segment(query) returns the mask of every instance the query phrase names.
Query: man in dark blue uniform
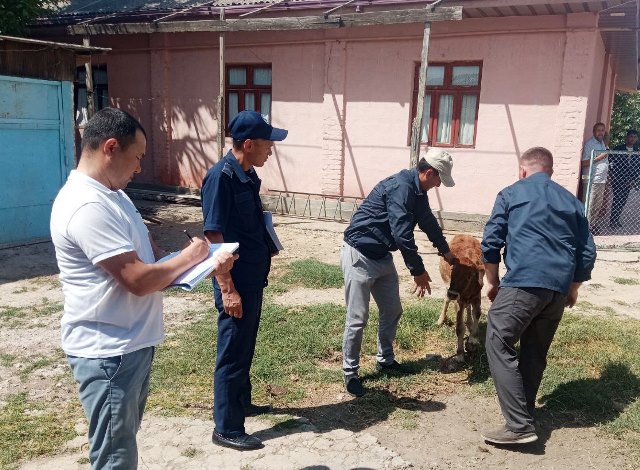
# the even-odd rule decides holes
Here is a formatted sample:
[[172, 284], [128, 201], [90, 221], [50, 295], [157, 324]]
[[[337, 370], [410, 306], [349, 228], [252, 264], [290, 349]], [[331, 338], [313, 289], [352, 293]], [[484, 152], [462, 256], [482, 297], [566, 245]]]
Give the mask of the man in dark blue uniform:
[[239, 242], [239, 257], [230, 273], [216, 277], [213, 282], [216, 307], [219, 313], [218, 320], [217, 355], [214, 376], [214, 431], [212, 437], [213, 443], [241, 450], [261, 449], [262, 443], [258, 438], [245, 434], [244, 417], [269, 412], [270, 406], [258, 406], [251, 403], [250, 367], [254, 353], [262, 306], [263, 290], [266, 285], [272, 255], [278, 252], [266, 230], [259, 193], [261, 182], [253, 167], [262, 167], [271, 154], [274, 141], [282, 141], [287, 135], [287, 130], [274, 128], [265, 121], [259, 113], [252, 111], [242, 111], [228, 124], [233, 141], [233, 149], [205, 175], [201, 192], [205, 237], [212, 243]]
[[[609, 156], [609, 173], [613, 194], [609, 224], [612, 229], [621, 228], [620, 217], [626, 204], [633, 182], [639, 177], [638, 166], [638, 162], [640, 162], [640, 155], [636, 154], [615, 154]], [[630, 128], [626, 134], [625, 143], [615, 147], [614, 150], [621, 151], [635, 152], [640, 151], [640, 147], [638, 144], [638, 132]]]
[[[485, 227], [482, 248], [488, 287], [487, 296], [493, 303], [489, 311], [485, 345], [491, 373], [496, 389], [505, 424], [496, 429], [482, 430], [481, 435], [488, 443], [505, 445], [530, 443], [537, 440], [533, 417], [536, 397], [546, 365], [548, 351], [566, 306], [572, 307], [576, 302], [581, 283], [590, 279], [596, 256], [595, 246], [582, 205], [575, 196], [549, 178], [553, 173], [553, 156], [547, 149], [536, 147], [526, 151], [519, 160], [519, 181], [501, 191], [498, 195], [490, 218]], [[497, 279], [502, 248], [507, 271], [502, 280]], [[520, 342], [519, 355], [515, 345]]]

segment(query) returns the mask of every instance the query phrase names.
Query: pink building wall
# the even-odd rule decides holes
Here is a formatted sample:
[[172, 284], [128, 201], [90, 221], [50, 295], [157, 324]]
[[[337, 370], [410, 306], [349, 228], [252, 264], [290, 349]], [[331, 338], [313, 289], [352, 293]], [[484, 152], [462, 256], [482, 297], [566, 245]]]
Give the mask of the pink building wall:
[[[273, 74], [272, 124], [289, 129], [288, 139], [276, 145], [274, 154], [260, 171], [264, 189], [364, 197], [379, 180], [409, 165], [408, 143], [415, 64], [419, 61], [422, 41], [422, 24], [319, 31], [227, 34], [226, 63], [271, 63]], [[489, 214], [497, 192], [517, 178], [517, 157], [529, 147], [542, 145], [553, 151], [556, 158], [556, 180], [572, 191], [577, 188], [580, 149], [595, 119], [608, 120], [616, 74], [608, 60], [592, 14], [573, 14], [565, 16], [490, 18], [433, 24], [429, 61], [483, 60], [483, 66], [476, 146], [472, 149], [452, 149], [456, 187], [436, 190], [429, 200], [436, 211]], [[125, 37], [101, 37], [92, 43], [114, 48], [106, 57], [109, 73], [109, 91], [114, 103], [139, 115], [149, 134], [148, 156], [138, 181], [198, 187], [207, 168], [217, 162], [218, 35], [211, 33], [183, 33]]]

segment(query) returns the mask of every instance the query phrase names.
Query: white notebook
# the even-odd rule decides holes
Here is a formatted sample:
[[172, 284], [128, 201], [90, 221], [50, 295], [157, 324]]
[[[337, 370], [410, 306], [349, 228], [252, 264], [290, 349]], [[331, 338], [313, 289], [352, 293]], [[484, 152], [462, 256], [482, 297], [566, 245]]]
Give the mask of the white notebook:
[[283, 247], [275, 231], [272, 214], [270, 211], [263, 211], [264, 219], [267, 231], [269, 234], [271, 239], [276, 247], [278, 251], [282, 251]]
[[[179, 287], [187, 291], [191, 291], [193, 289], [208, 276], [211, 272], [215, 270], [218, 264], [215, 259], [216, 252], [224, 251], [233, 253], [239, 248], [239, 243], [218, 243], [209, 245], [209, 254], [207, 258], [198, 264], [192, 267], [177, 277], [167, 288], [172, 287]], [[180, 251], [173, 252], [155, 262], [160, 263], [168, 260], [178, 255]]]

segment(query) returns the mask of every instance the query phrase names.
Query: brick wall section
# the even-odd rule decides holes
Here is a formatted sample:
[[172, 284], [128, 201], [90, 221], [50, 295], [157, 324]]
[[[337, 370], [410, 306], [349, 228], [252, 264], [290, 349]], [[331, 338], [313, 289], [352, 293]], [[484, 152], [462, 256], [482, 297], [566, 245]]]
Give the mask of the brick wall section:
[[171, 154], [171, 85], [169, 77], [170, 61], [169, 41], [167, 34], [149, 34], [151, 51], [150, 57], [151, 117], [151, 129], [146, 130], [150, 137], [147, 148], [148, 160], [154, 160], [154, 181], [170, 185], [179, 185], [179, 170], [174, 164]]
[[344, 151], [345, 93], [346, 44], [341, 41], [326, 41], [325, 46], [325, 75], [322, 114], [322, 150], [324, 165], [323, 165], [321, 189], [323, 194], [332, 195], [341, 195], [344, 183]]
[[593, 123], [586, 122], [589, 93], [593, 77], [599, 75], [592, 70], [595, 57], [596, 45], [596, 32], [567, 32], [559, 103], [557, 110], [555, 126], [554, 170], [554, 179], [559, 183], [575, 194], [579, 177], [579, 162], [583, 144], [585, 129], [590, 127]]

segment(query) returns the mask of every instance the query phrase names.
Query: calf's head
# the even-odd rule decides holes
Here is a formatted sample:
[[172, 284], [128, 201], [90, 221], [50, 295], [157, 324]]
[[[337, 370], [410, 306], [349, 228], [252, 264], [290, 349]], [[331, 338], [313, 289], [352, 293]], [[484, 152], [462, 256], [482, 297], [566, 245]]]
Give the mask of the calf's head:
[[476, 264], [465, 258], [461, 258], [452, 266], [451, 275], [451, 279], [447, 295], [448, 299], [453, 300], [467, 300], [479, 295], [483, 285], [484, 268]]

